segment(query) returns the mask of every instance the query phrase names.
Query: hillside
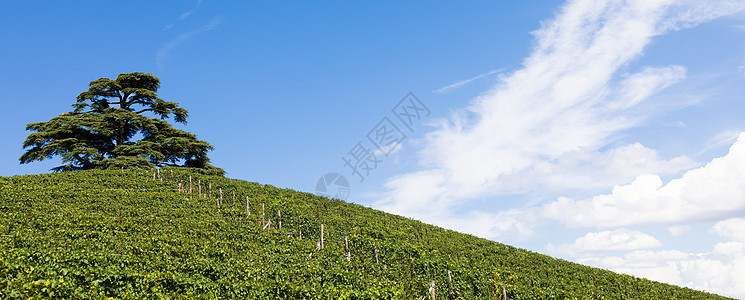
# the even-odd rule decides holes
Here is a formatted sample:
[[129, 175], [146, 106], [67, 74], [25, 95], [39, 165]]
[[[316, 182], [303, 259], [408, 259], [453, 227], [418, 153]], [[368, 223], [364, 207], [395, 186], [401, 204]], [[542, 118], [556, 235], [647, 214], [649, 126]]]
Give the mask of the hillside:
[[584, 266], [352, 204], [267, 185], [206, 175], [184, 169], [166, 169], [154, 175], [152, 170], [85, 171], [0, 178], [0, 298], [201, 298], [278, 299], [430, 299], [430, 283], [434, 280], [436, 299], [448, 299], [450, 292], [455, 299], [501, 299], [503, 289], [509, 299], [726, 299], [719, 296]]

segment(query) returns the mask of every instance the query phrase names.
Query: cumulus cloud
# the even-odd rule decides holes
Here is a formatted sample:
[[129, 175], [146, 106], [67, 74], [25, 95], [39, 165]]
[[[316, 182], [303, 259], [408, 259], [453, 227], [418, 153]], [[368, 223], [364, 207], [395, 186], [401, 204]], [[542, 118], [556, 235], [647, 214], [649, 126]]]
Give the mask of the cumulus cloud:
[[691, 225], [675, 225], [677, 226], [672, 226], [668, 227], [668, 231], [669, 231], [671, 235], [676, 236], [681, 236], [687, 232], [691, 230]]
[[745, 218], [732, 218], [717, 223], [711, 228], [711, 232], [734, 241], [745, 242]]
[[551, 253], [575, 255], [579, 253], [606, 251], [622, 251], [645, 249], [659, 247], [662, 245], [660, 241], [652, 236], [644, 233], [623, 228], [611, 231], [589, 232], [584, 236], [576, 239], [574, 243], [570, 244], [563, 244], [558, 246], [548, 245], [547, 250]]
[[700, 290], [713, 291], [719, 294], [734, 297], [745, 298], [745, 287], [741, 283], [745, 275], [745, 243], [739, 242], [716, 243], [711, 251], [703, 253], [689, 253], [676, 250], [666, 250], [656, 251], [642, 250], [632, 251], [620, 256], [602, 256], [590, 255], [577, 258], [577, 262], [618, 272]]
[[615, 186], [610, 194], [599, 195], [589, 199], [576, 201], [562, 196], [556, 201], [544, 205], [544, 215], [571, 226], [584, 227], [602, 227], [625, 226], [646, 223], [666, 223], [671, 224], [709, 220], [719, 220], [738, 212], [745, 210], [745, 133], [741, 133], [726, 155], [713, 160], [705, 166], [688, 171], [680, 178], [674, 179], [664, 186], [660, 177], [656, 175], [641, 175], [629, 185]]
[[493, 239], [524, 240], [535, 235], [534, 223], [536, 222], [535, 215], [529, 212], [518, 209], [511, 209], [493, 213], [482, 211], [471, 211], [461, 216], [447, 216], [440, 220], [441, 225], [457, 231], [470, 233], [483, 238]]

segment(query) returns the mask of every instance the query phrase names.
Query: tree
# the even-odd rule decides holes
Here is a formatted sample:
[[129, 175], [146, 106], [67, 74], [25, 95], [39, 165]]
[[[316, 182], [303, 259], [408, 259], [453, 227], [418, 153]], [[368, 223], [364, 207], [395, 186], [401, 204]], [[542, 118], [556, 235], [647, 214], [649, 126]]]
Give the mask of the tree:
[[[32, 123], [27, 125], [25, 129], [33, 131], [22, 144], [24, 149], [29, 148], [20, 158], [21, 164], [48, 159], [60, 155], [64, 164], [51, 169], [56, 172], [75, 170], [118, 168], [143, 168], [173, 166], [182, 166], [199, 168], [210, 174], [224, 174], [224, 170], [210, 165], [207, 152], [214, 149], [209, 143], [197, 139], [195, 135], [172, 127], [166, 120], [172, 115], [175, 122], [185, 124], [189, 113], [186, 109], [179, 107], [177, 103], [164, 101], [156, 96], [161, 82], [152, 74], [136, 72], [118, 75], [115, 81], [104, 77], [91, 82], [88, 90], [79, 94], [73, 111], [63, 113], [46, 122]], [[146, 117], [145, 113], [155, 114], [158, 118]]]

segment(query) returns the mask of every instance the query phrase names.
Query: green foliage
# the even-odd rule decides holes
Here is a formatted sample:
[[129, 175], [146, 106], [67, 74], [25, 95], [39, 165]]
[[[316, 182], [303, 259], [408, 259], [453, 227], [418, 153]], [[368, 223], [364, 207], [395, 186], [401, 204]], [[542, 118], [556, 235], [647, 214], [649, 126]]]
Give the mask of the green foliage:
[[[447, 299], [450, 286], [455, 299], [501, 299], [503, 287], [509, 299], [725, 299], [719, 296], [592, 268], [429, 225], [357, 205], [271, 186], [203, 174], [198, 169], [166, 168], [154, 174], [154, 170], [95, 170], [26, 176], [0, 177], [0, 299], [39, 298], [114, 299], [195, 298], [282, 299], [428, 299], [429, 282], [435, 280], [437, 299]], [[324, 227], [324, 249], [317, 249], [321, 223]], [[344, 237], [348, 238], [352, 261], [346, 262]], [[271, 226], [264, 231], [262, 220], [271, 221]], [[246, 212], [246, 196], [250, 203], [250, 217]], [[452, 271], [452, 283], [448, 281], [447, 270]], [[279, 210], [283, 229], [279, 228]], [[375, 257], [375, 247], [378, 251], [378, 264]]]
[[[173, 115], [174, 121], [185, 124], [189, 112], [173, 102], [168, 102], [157, 97], [157, 91], [160, 85], [159, 79], [151, 74], [135, 72], [126, 74], [120, 74], [115, 80], [101, 78], [90, 83], [88, 91], [79, 94], [73, 111], [64, 113], [46, 122], [32, 123], [25, 128], [32, 131], [23, 143], [23, 148], [30, 148], [19, 158], [22, 164], [51, 158], [60, 155], [64, 164], [51, 170], [60, 171], [98, 169], [144, 168], [179, 165], [204, 169], [211, 174], [224, 174], [223, 170], [209, 165], [208, 151], [214, 149], [209, 143], [197, 139], [195, 135], [172, 127], [165, 119]], [[144, 116], [146, 112], [155, 113], [160, 119]], [[139, 140], [132, 140], [138, 133], [143, 137]]]

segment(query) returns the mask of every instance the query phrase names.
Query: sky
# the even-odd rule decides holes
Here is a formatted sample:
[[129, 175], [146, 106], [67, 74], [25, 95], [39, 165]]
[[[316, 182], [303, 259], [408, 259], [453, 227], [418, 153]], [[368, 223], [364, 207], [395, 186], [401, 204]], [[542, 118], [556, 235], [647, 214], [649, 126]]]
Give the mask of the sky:
[[177, 125], [216, 147], [210, 154], [213, 164], [226, 170], [228, 177], [309, 192], [326, 192], [347, 201], [587, 265], [745, 299], [745, 147], [745, 0], [663, 0], [471, 1], [467, 3], [397, 2], [252, 2], [198, 1], [54, 2], [0, 2], [0, 80], [1, 176], [46, 173], [61, 162], [57, 159], [20, 165], [26, 123], [46, 121], [66, 111], [91, 80], [132, 72], [150, 72], [161, 79], [160, 97], [189, 109], [188, 125]]

